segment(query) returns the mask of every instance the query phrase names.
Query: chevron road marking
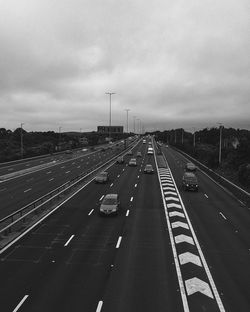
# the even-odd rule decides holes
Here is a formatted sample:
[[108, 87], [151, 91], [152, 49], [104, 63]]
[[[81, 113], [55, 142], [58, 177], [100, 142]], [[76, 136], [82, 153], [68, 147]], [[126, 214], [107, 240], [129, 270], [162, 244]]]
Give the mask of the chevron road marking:
[[176, 244], [182, 243], [185, 242], [190, 244], [195, 245], [194, 242], [193, 238], [189, 236], [182, 234], [179, 235], [174, 237]]
[[180, 217], [185, 218], [185, 215], [183, 213], [176, 211], [172, 211], [174, 212], [170, 212], [169, 215], [171, 217], [175, 217], [176, 216]]
[[202, 267], [202, 266], [199, 256], [198, 256], [194, 254], [189, 252], [186, 252], [181, 254], [180, 253], [179, 258], [181, 265], [183, 265], [187, 263], [192, 263], [198, 266]]
[[168, 201], [173, 200], [174, 201], [179, 202], [179, 199], [176, 197], [165, 197], [165, 200]]
[[173, 190], [175, 190], [174, 185], [173, 183], [162, 183], [163, 190], [165, 187], [172, 187]]
[[188, 296], [189, 295], [191, 295], [197, 292], [199, 292], [211, 298], [214, 298], [211, 290], [209, 284], [203, 281], [198, 278], [195, 277], [185, 281], [185, 284]]
[[164, 191], [169, 190], [175, 191], [175, 188], [173, 187], [168, 186], [166, 187], [162, 187]]
[[190, 229], [189, 228], [188, 224], [183, 222], [177, 221], [178, 222], [174, 222], [170, 225], [172, 225], [172, 228], [176, 228], [181, 227], [186, 229]]
[[176, 192], [168, 191], [169, 192], [164, 192], [164, 195], [173, 195], [177, 196], [177, 193]]
[[171, 208], [177, 208], [182, 209], [182, 207], [180, 204], [172, 203], [171, 203], [166, 205], [168, 206], [166, 207]]

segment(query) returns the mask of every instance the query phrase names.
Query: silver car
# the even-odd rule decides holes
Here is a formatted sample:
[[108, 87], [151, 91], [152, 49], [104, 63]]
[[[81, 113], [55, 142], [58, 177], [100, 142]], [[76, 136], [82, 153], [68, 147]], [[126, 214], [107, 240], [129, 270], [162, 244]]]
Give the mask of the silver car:
[[100, 214], [105, 215], [117, 214], [120, 206], [120, 203], [118, 194], [106, 194], [102, 200], [100, 206]]

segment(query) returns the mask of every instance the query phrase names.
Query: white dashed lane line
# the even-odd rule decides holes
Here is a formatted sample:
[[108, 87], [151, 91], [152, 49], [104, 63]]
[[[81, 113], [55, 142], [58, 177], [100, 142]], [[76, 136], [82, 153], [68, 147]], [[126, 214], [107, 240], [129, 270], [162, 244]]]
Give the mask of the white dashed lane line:
[[116, 176], [119, 178], [120, 176], [121, 175]]
[[133, 201], [133, 197], [131, 197], [130, 200], [131, 203]]
[[47, 173], [46, 171], [46, 174], [50, 174], [51, 172], [52, 171], [48, 171]]
[[119, 248], [121, 243], [122, 237], [123, 236], [119, 236], [116, 246], [117, 250]]
[[67, 174], [71, 172], [72, 171], [66, 171], [65, 174]]
[[134, 187], [137, 187], [137, 184], [135, 184]]
[[111, 183], [110, 187], [114, 186], [113, 185], [113, 183]]
[[208, 198], [208, 195], [206, 194], [203, 195], [207, 198]]
[[129, 215], [130, 211], [128, 210], [127, 209], [126, 216], [127, 217]]
[[227, 219], [221, 211], [220, 214], [226, 221]]
[[101, 312], [102, 307], [103, 305], [103, 301], [99, 301], [96, 311], [97, 312]]
[[32, 190], [32, 188], [30, 188], [26, 190], [25, 189], [24, 193], [28, 192]]
[[94, 209], [93, 209], [88, 213], [88, 217], [89, 216], [93, 213]]
[[104, 195], [102, 195], [100, 199], [100, 201], [103, 199]]
[[7, 190], [7, 188], [2, 188], [4, 189], [0, 189], [0, 192]]
[[49, 182], [54, 180], [54, 178], [50, 178], [52, 179], [49, 179]]
[[75, 235], [71, 235], [71, 236], [65, 244], [64, 247], [68, 246], [68, 245]]
[[26, 300], [29, 296], [27, 295], [26, 294], [23, 298], [13, 311], [13, 312], [17, 312]]

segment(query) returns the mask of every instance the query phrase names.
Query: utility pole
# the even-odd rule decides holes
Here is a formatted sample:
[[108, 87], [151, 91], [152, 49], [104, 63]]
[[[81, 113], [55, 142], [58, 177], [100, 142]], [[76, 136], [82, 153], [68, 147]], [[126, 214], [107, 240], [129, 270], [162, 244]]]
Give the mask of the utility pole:
[[111, 98], [113, 94], [116, 94], [113, 92], [106, 92], [105, 94], [109, 95], [110, 100], [110, 104], [109, 117], [109, 140], [111, 137]]
[[219, 165], [221, 162], [221, 154], [222, 140], [222, 129], [223, 127], [221, 123], [219, 128], [220, 130], [220, 134], [219, 149]]
[[129, 109], [125, 109], [127, 118], [126, 121], [127, 129], [127, 133], [129, 133], [129, 132], [128, 129], [129, 131], [128, 118], [128, 112], [131, 110]]
[[21, 123], [21, 130], [20, 134], [21, 146], [21, 158], [23, 158], [23, 127], [24, 123]]

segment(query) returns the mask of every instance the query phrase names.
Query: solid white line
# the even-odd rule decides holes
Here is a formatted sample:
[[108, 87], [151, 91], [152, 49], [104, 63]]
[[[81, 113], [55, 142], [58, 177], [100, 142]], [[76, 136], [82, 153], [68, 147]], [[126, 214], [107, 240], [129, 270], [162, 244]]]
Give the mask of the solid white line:
[[66, 247], [73, 238], [75, 235], [72, 235], [69, 239], [65, 244], [64, 247]]
[[224, 214], [220, 212], [220, 214], [226, 221], [227, 219], [224, 215]]
[[93, 208], [88, 214], [89, 215], [91, 215], [94, 210]]
[[101, 201], [103, 199], [104, 195], [103, 194], [99, 200]]
[[13, 311], [14, 312], [18, 311], [21, 306], [29, 296], [27, 295], [26, 294], [23, 298]]
[[128, 210], [127, 210], [126, 214], [126, 218], [128, 216], [130, 211]]
[[134, 201], [133, 200], [133, 197], [131, 197], [130, 202]]
[[99, 301], [96, 311], [96, 312], [100, 312], [102, 308], [103, 302], [104, 301]]
[[33, 189], [31, 188], [28, 189], [23, 192], [25, 193], [29, 191]]
[[46, 171], [46, 174], [50, 174], [51, 172], [52, 171], [48, 171], [47, 173]]
[[208, 198], [208, 195], [206, 194], [203, 195], [207, 198]]
[[122, 237], [123, 236], [119, 236], [116, 246], [116, 248], [119, 248], [121, 243]]

